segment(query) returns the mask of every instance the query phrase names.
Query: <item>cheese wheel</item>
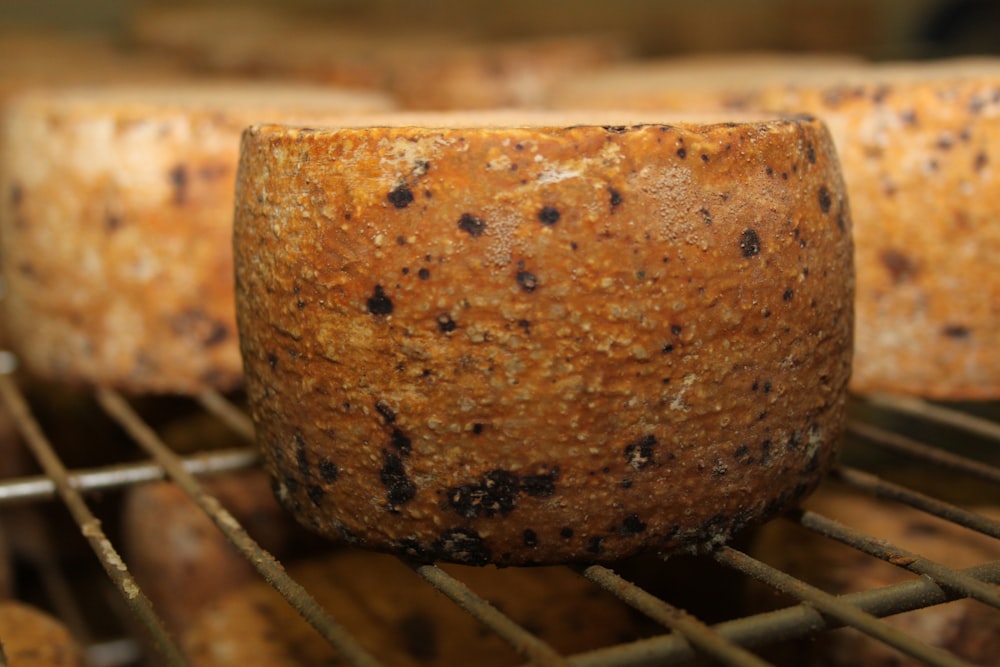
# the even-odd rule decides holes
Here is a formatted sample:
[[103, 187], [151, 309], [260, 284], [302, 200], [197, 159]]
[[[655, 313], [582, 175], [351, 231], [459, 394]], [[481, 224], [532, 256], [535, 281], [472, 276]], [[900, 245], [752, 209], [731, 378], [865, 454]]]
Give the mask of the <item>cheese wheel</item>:
[[372, 126], [319, 130], [260, 125], [244, 134], [237, 190], [235, 232], [238, 325], [257, 435], [280, 498], [304, 524], [330, 537], [425, 559], [510, 563], [610, 560], [648, 548], [667, 550], [712, 546], [809, 492], [833, 458], [841, 429], [851, 353], [853, 278], [849, 212], [830, 138], [820, 122], [806, 119], [644, 124], [621, 114], [608, 116], [459, 114], [432, 118], [374, 119]]
[[85, 663], [82, 650], [63, 625], [50, 615], [23, 603], [11, 601], [0, 602], [0, 641], [7, 664], [19, 667], [83, 667]]
[[347, 111], [356, 113], [390, 106], [385, 96], [305, 87], [214, 83], [136, 87], [120, 86], [64, 89], [24, 93], [11, 99], [1, 125], [3, 196], [0, 202], [0, 236], [7, 287], [6, 314], [10, 337], [29, 372], [58, 381], [108, 385], [135, 391], [189, 393], [207, 388], [230, 389], [241, 383], [241, 369], [234, 324], [231, 243], [233, 184], [241, 129], [263, 119], [321, 123]]
[[996, 267], [1000, 252], [1000, 201], [994, 196], [1000, 186], [997, 147], [1000, 143], [1000, 60], [972, 59], [952, 62], [887, 64], [865, 71], [770, 87], [762, 91], [762, 106], [815, 113], [829, 125], [842, 162], [856, 224], [855, 231], [857, 284], [855, 365], [851, 388], [860, 393], [895, 392], [945, 399], [994, 399], [1000, 397], [1000, 284]]
[[[332, 555], [289, 565], [289, 574], [309, 590], [323, 608], [368, 651], [386, 664], [402, 667], [468, 665], [487, 667], [522, 664], [524, 659], [497, 636], [425, 582], [399, 560], [385, 555], [343, 550]], [[493, 569], [450, 566], [446, 570], [515, 621], [567, 655], [631, 640], [647, 625], [635, 619], [629, 608], [570, 570], [561, 568]], [[181, 641], [194, 667], [306, 667], [316, 665], [335, 667], [348, 664], [268, 585], [261, 581], [226, 595], [200, 613]]]
[[[1000, 559], [1000, 545], [997, 540], [900, 504], [824, 489], [806, 502], [807, 508], [830, 517], [864, 533], [953, 568], [971, 567]], [[762, 528], [750, 549], [752, 554], [780, 569], [836, 595], [879, 588], [913, 579], [917, 576], [899, 567], [879, 560], [814, 533], [805, 533], [790, 522], [775, 521]], [[992, 664], [1000, 653], [1000, 612], [970, 598], [887, 617], [886, 622], [923, 641], [948, 650], [973, 664]], [[838, 630], [792, 644], [770, 659], [782, 658], [777, 662], [812, 667], [907, 667], [925, 664], [853, 630]], [[748, 589], [749, 604], [757, 609], [785, 606], [772, 592], [755, 584]], [[1000, 518], [1000, 511], [987, 507], [979, 511], [992, 518]]]

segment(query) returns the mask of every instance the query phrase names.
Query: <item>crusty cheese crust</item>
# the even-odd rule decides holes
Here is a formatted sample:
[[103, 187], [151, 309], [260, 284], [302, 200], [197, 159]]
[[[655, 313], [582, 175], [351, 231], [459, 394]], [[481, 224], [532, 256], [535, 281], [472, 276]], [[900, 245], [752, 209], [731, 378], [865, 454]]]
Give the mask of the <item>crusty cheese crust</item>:
[[740, 124], [427, 129], [412, 127], [324, 130], [256, 126], [244, 134], [237, 189], [235, 231], [238, 323], [251, 407], [264, 457], [280, 498], [303, 523], [330, 537], [421, 558], [483, 564], [609, 560], [649, 548], [667, 550], [716, 544], [740, 528], [778, 511], [810, 491], [833, 459], [842, 425], [851, 354], [853, 282], [851, 220], [837, 161], [826, 129], [814, 119], [787, 119]]

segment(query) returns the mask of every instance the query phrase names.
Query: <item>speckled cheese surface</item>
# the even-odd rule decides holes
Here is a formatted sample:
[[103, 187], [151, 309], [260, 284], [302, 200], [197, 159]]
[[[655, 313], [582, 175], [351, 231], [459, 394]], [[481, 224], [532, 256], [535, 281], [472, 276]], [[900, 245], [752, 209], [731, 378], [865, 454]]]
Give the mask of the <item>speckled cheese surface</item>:
[[851, 354], [853, 279], [849, 209], [829, 136], [821, 123], [807, 119], [692, 125], [574, 126], [558, 126], [451, 129], [392, 127], [317, 130], [263, 126], [245, 132], [238, 175], [234, 242], [237, 283], [237, 317], [253, 419], [279, 498], [304, 524], [333, 538], [422, 558], [480, 564], [607, 560], [650, 548], [666, 550], [711, 545], [807, 494], [833, 459], [842, 425]]
[[850, 389], [865, 394], [884, 392], [910, 394], [945, 400], [979, 400], [1000, 398], [1000, 280], [995, 267], [1000, 259], [1000, 205], [995, 194], [1000, 186], [995, 146], [1000, 145], [1000, 59], [987, 57], [873, 64], [834, 58], [827, 62], [797, 57], [773, 57], [771, 61], [731, 57], [720, 60], [709, 58], [617, 68], [566, 82], [554, 91], [552, 104], [592, 108], [763, 108], [789, 113], [808, 112], [822, 119], [832, 132], [847, 184], [855, 226], [857, 301], [856, 358]]
[[294, 122], [327, 121], [347, 111], [385, 110], [390, 104], [382, 95], [291, 86], [195, 85], [79, 87], [21, 94], [9, 100], [2, 122], [2, 188], [0, 234], [7, 291], [5, 321], [11, 341], [30, 372], [60, 381], [109, 385], [137, 391], [192, 393], [208, 388], [231, 389], [242, 381], [234, 318], [231, 243], [233, 193], [240, 133], [248, 124], [266, 119]]
[[857, 347], [851, 389], [862, 393], [897, 392], [947, 399], [994, 399], [1000, 396], [1000, 239], [1000, 171], [997, 167], [1000, 142], [1000, 61], [964, 65], [902, 66], [872, 71], [858, 81], [776, 86], [761, 93], [768, 107], [809, 110], [825, 120], [835, 138], [857, 224], [855, 228], [857, 280]]

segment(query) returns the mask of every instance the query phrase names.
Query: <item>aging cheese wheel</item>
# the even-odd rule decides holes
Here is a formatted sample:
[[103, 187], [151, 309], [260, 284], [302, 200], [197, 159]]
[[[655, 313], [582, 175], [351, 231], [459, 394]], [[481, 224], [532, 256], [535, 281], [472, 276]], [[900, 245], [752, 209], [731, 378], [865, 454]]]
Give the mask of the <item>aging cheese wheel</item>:
[[1000, 276], [996, 269], [1000, 254], [1000, 170], [996, 166], [1000, 141], [1000, 60], [883, 65], [867, 71], [768, 88], [761, 93], [763, 106], [812, 112], [828, 123], [842, 162], [856, 224], [855, 231], [857, 283], [856, 354], [851, 389], [863, 393], [898, 392], [944, 399], [988, 399], [1000, 397]]
[[304, 122], [328, 121], [343, 113], [387, 108], [384, 96], [296, 86], [213, 85], [114, 86], [30, 92], [12, 98], [3, 117], [0, 215], [1, 263], [7, 281], [6, 322], [11, 340], [29, 371], [54, 380], [110, 385], [134, 391], [193, 392], [206, 388], [230, 389], [241, 382], [241, 369], [234, 324], [231, 243], [232, 200], [240, 131], [250, 123], [267, 119]]
[[[323, 608], [368, 651], [385, 664], [402, 667], [471, 665], [495, 667], [520, 665], [525, 661], [503, 640], [433, 588], [403, 563], [389, 556], [349, 550], [289, 565], [289, 574], [311, 592]], [[628, 607], [572, 571], [559, 567], [506, 569], [447, 566], [447, 571], [512, 619], [566, 655], [637, 639], [638, 630], [647, 628]], [[348, 664], [267, 583], [257, 582], [224, 596], [197, 615], [190, 629], [182, 636], [182, 645], [194, 667], [337, 667]]]
[[238, 178], [235, 229], [238, 322], [256, 431], [280, 498], [304, 524], [333, 538], [426, 559], [510, 563], [608, 560], [643, 550], [710, 546], [808, 493], [833, 458], [841, 428], [850, 361], [853, 286], [850, 215], [827, 130], [816, 120], [778, 119], [755, 122], [582, 124], [579, 115], [492, 118], [488, 115], [384, 120], [406, 125], [318, 130], [263, 125], [245, 132]]

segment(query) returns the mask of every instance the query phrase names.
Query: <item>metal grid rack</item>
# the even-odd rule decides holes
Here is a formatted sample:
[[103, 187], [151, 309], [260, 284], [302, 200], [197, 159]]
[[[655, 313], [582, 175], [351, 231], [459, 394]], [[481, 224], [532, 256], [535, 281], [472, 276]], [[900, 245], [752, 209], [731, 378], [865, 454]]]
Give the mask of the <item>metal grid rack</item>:
[[[798, 510], [778, 520], [794, 521], [804, 528], [921, 575], [900, 584], [836, 597], [729, 546], [702, 557], [743, 577], [751, 577], [799, 601], [784, 609], [708, 624], [620, 576], [613, 568], [596, 565], [577, 569], [581, 575], [664, 627], [662, 634], [577, 655], [563, 656], [436, 565], [411, 565], [418, 575], [513, 646], [528, 664], [546, 667], [631, 667], [687, 664], [704, 655], [722, 665], [767, 665], [752, 649], [848, 625], [930, 665], [967, 665], [956, 656], [935, 648], [883, 621], [882, 617], [967, 597], [1000, 610], [1000, 560], [957, 570], [853, 529], [814, 512]], [[258, 545], [218, 500], [206, 494], [197, 478], [203, 474], [256, 466], [252, 423], [239, 407], [214, 392], [197, 397], [200, 409], [216, 417], [248, 443], [245, 447], [178, 457], [126, 398], [114, 391], [99, 389], [93, 393], [101, 410], [125, 431], [143, 454], [143, 461], [69, 471], [54, 450], [11, 374], [0, 374], [0, 395], [44, 474], [0, 481], [0, 513], [5, 505], [59, 498], [64, 503], [133, 616], [146, 630], [164, 665], [187, 664], [88, 505], [90, 494], [168, 477], [184, 490], [266, 579], [350, 664], [360, 667], [381, 665], [357, 640], [322, 609], [307, 590], [286, 575], [280, 563]], [[852, 447], [887, 452], [930, 466], [959, 485], [971, 477], [1000, 490], [1000, 459], [994, 451], [1000, 440], [1000, 423], [970, 410], [959, 410], [916, 399], [880, 397], [854, 401], [845, 445], [848, 454]], [[1000, 523], [950, 503], [878, 476], [845, 458], [829, 477], [864, 494], [900, 502], [1000, 540]], [[88, 654], [94, 665], [125, 665], [138, 653], [135, 639], [123, 639], [92, 644]], [[906, 433], [945, 432], [947, 448], [926, 444]]]

